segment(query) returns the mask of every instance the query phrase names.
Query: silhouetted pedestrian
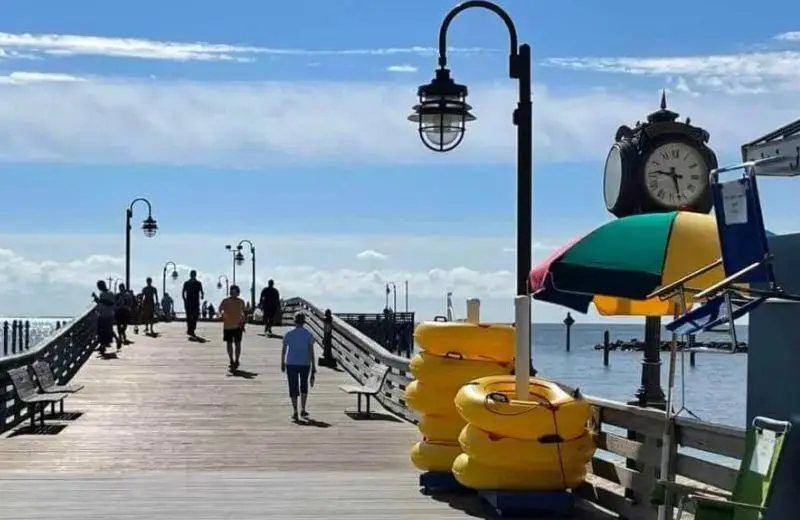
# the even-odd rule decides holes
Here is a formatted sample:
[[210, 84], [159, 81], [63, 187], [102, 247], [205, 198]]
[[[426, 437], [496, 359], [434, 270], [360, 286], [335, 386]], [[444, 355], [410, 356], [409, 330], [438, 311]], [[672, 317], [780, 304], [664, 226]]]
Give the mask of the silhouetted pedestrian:
[[265, 335], [272, 335], [272, 328], [276, 315], [280, 309], [280, 293], [274, 285], [274, 281], [270, 279], [268, 282], [268, 286], [263, 289], [261, 293], [259, 305], [263, 313]]
[[101, 354], [105, 354], [108, 347], [110, 347], [114, 339], [114, 317], [116, 308], [115, 297], [109, 290], [104, 280], [99, 280], [96, 285], [100, 295], [93, 292], [92, 297], [97, 306], [97, 323], [96, 327], [99, 347]]
[[197, 278], [197, 272], [191, 269], [189, 279], [184, 284], [182, 293], [187, 325], [187, 334], [191, 337], [195, 337], [197, 324], [200, 316], [201, 306], [201, 301], [204, 297], [204, 292], [202, 284]]

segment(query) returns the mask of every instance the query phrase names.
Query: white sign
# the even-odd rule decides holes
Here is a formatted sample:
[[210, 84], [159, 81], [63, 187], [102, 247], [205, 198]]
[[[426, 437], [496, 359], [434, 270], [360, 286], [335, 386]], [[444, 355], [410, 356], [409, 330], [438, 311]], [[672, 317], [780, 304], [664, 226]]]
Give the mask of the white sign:
[[750, 466], [750, 470], [763, 476], [766, 476], [772, 460], [776, 445], [776, 437], [775, 432], [767, 430], [763, 430], [759, 436], [755, 447], [753, 453]]
[[721, 185], [724, 218], [727, 225], [736, 224], [745, 224], [748, 222], [747, 215], [747, 204], [745, 184], [738, 181], [729, 181]]

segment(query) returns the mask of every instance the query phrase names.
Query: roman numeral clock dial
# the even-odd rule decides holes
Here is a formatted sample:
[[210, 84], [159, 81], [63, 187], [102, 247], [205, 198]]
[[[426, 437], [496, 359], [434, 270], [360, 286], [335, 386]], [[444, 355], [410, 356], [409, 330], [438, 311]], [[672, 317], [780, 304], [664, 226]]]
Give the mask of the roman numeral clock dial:
[[668, 209], [677, 209], [683, 206], [691, 208], [702, 196], [705, 192], [709, 181], [709, 170], [703, 154], [694, 147], [684, 142], [673, 142], [664, 144], [656, 148], [648, 155], [644, 166], [645, 186], [647, 192], [656, 204]]

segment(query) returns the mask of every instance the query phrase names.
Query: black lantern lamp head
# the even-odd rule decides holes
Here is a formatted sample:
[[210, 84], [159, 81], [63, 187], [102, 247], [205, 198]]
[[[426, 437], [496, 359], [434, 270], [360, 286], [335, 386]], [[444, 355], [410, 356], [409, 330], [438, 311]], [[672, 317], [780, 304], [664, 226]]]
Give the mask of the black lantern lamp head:
[[173, 280], [177, 280], [179, 276], [179, 273], [174, 269], [171, 274], [172, 281]]
[[223, 287], [221, 282], [219, 281], [218, 280], [217, 287], [220, 291], [222, 288]]
[[158, 226], [156, 220], [151, 217], [153, 216], [149, 216], [142, 222], [142, 230], [145, 236], [149, 238], [153, 237], [157, 234]]
[[236, 264], [240, 266], [244, 264], [245, 260], [245, 258], [241, 251], [237, 251], [234, 256], [234, 260]]
[[452, 150], [458, 146], [463, 139], [466, 128], [466, 123], [477, 119], [469, 111], [473, 108], [465, 102], [468, 91], [465, 85], [456, 84], [450, 76], [450, 71], [445, 68], [441, 68], [436, 71], [436, 77], [428, 85], [423, 85], [418, 88], [419, 104], [413, 107], [413, 113], [407, 119], [418, 124], [418, 131], [423, 144], [432, 151], [445, 152]]

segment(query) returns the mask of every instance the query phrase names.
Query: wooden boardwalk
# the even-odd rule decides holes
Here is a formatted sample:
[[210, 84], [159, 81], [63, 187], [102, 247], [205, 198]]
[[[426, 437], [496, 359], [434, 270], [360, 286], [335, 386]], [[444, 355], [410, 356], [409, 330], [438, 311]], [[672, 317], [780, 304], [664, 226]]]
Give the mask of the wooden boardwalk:
[[56, 422], [65, 428], [38, 435], [21, 428], [0, 438], [0, 517], [18, 520], [40, 518], [44, 511], [33, 504], [51, 504], [48, 510], [63, 520], [96, 518], [217, 519], [229, 516], [242, 520], [261, 518], [374, 518], [378, 515], [399, 519], [423, 516], [442, 518], [484, 516], [476, 499], [423, 497], [418, 491], [416, 471], [409, 462], [409, 449], [418, 439], [416, 428], [383, 412], [376, 420], [357, 420], [343, 412], [355, 407], [355, 397], [340, 392], [337, 385], [352, 382], [348, 374], [321, 367], [308, 404], [313, 421], [306, 425], [293, 424], [284, 380], [279, 370], [280, 339], [266, 339], [254, 325], [245, 334], [240, 375], [229, 375], [220, 324], [201, 324], [197, 332], [208, 340], [204, 343], [188, 341], [182, 324], [160, 325], [158, 338], [131, 335], [136, 344], [126, 346], [116, 359], [92, 358], [73, 381], [87, 386], [82, 392], [66, 401], [66, 412], [81, 412], [77, 419]]

